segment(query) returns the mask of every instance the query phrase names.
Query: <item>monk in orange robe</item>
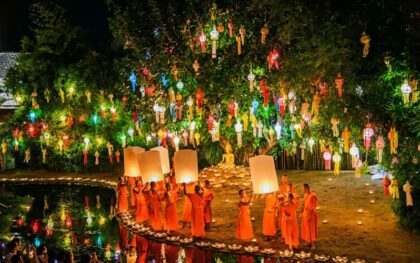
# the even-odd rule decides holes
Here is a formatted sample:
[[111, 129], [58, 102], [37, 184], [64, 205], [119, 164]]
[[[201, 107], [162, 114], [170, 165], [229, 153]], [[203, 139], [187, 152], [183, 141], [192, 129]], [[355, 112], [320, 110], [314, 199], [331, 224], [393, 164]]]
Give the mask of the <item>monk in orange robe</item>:
[[191, 229], [193, 238], [200, 238], [204, 237], [205, 232], [204, 229], [205, 225], [204, 224], [204, 203], [203, 192], [202, 188], [198, 185], [195, 185], [194, 192], [194, 194], [190, 194], [186, 192], [185, 182], [184, 184], [184, 192], [185, 194], [191, 202], [192, 207], [191, 218]]
[[288, 187], [289, 183], [288, 180], [288, 176], [286, 175], [282, 175], [281, 179], [280, 192], [282, 194], [286, 194], [287, 196], [288, 192]]
[[147, 239], [140, 235], [136, 235], [136, 244], [137, 254], [137, 258], [136, 262], [139, 263], [146, 263], [147, 254], [148, 248], [148, 243], [149, 241]]
[[118, 196], [118, 210], [119, 212], [123, 212], [128, 210], [127, 189], [124, 177], [119, 177]]
[[133, 192], [136, 185], [136, 181], [135, 177], [130, 177], [128, 178], [129, 190], [130, 202], [130, 206], [133, 207], [136, 205], [135, 200], [135, 196], [134, 192]]
[[135, 217], [136, 223], [142, 223], [148, 219], [148, 208], [145, 195], [143, 193], [143, 187], [142, 183], [141, 178], [140, 179], [136, 181], [136, 185], [133, 190], [134, 196], [135, 194], [136, 204], [136, 208]]
[[124, 249], [127, 248], [128, 244], [128, 232], [126, 228], [123, 225], [119, 224], [119, 230], [120, 242], [119, 243], [120, 247]]
[[278, 204], [277, 196], [273, 193], [269, 193], [264, 196], [265, 201], [265, 205], [263, 219], [263, 227], [262, 231], [264, 236], [265, 236], [267, 241], [269, 241], [274, 237], [275, 237], [277, 231], [276, 226], [276, 211]]
[[246, 192], [244, 189], [240, 189], [242, 190], [239, 190], [240, 201], [238, 202], [239, 212], [239, 217], [237, 229], [237, 238], [241, 240], [249, 240], [253, 238], [253, 229], [250, 214], [249, 204], [253, 201], [254, 197], [253, 195], [251, 198], [247, 197]]
[[296, 212], [298, 208], [293, 193], [289, 193], [287, 200], [280, 204], [282, 208], [283, 214], [282, 231], [282, 235], [284, 235], [286, 245], [289, 245], [289, 250], [293, 251], [293, 248], [298, 248], [299, 244], [299, 236], [298, 223], [297, 219]]
[[[296, 188], [290, 183], [289, 183], [286, 188], [286, 189], [285, 193], [278, 196], [278, 200], [280, 204], [281, 203], [287, 201], [288, 197], [289, 194], [293, 194], [294, 201], [293, 199], [293, 201], [296, 207], [296, 209], [299, 209], [299, 200], [298, 196], [296, 192]], [[281, 229], [281, 235], [282, 239], [285, 239], [285, 231], [283, 231], [283, 230], [285, 226], [285, 221], [283, 220], [284, 210], [283, 212], [284, 208], [283, 206], [280, 206], [278, 210], [278, 219], [279, 226]]]
[[209, 180], [205, 180], [205, 186], [203, 187], [204, 193], [204, 216], [205, 228], [207, 231], [210, 227], [212, 220], [212, 214], [211, 207], [211, 203], [214, 197], [213, 192], [210, 186], [210, 182]]
[[161, 198], [157, 190], [157, 186], [156, 182], [151, 182], [150, 185], [147, 182], [145, 188], [143, 191], [147, 199], [149, 208], [149, 222], [151, 226], [155, 231], [159, 231], [162, 230], [161, 213]]
[[[186, 195], [184, 199], [183, 212], [182, 221], [183, 223], [182, 228], [183, 228], [189, 224], [191, 223], [191, 217], [192, 207], [191, 202], [187, 196]], [[186, 185], [187, 192], [190, 193], [194, 193], [194, 188], [196, 184], [194, 183], [190, 183]]]
[[165, 209], [165, 214], [166, 224], [165, 229], [169, 231], [174, 231], [178, 229], [179, 227], [176, 203], [179, 199], [177, 191], [173, 189], [171, 184], [167, 182], [166, 187], [165, 200], [166, 204]]
[[302, 219], [301, 234], [301, 238], [310, 245], [311, 245], [311, 249], [315, 249], [314, 243], [318, 237], [318, 215], [316, 211], [316, 208], [318, 204], [318, 199], [314, 192], [310, 191], [310, 187], [308, 184], [304, 184], [304, 203], [302, 208], [301, 221]]

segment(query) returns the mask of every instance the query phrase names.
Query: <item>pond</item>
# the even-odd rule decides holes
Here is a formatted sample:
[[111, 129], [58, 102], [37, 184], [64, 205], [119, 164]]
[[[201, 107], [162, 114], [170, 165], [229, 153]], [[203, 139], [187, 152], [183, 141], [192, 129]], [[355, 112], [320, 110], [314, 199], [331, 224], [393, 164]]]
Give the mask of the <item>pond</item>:
[[[241, 256], [224, 253], [219, 253], [188, 247], [183, 247], [168, 245], [149, 240], [139, 236], [135, 237], [130, 232], [122, 231], [115, 216], [115, 212], [113, 208], [115, 204], [115, 192], [111, 189], [90, 186], [70, 185], [62, 185], [58, 184], [46, 185], [37, 184], [33, 185], [8, 185], [4, 188], [7, 192], [11, 192], [17, 196], [32, 196], [32, 203], [27, 209], [26, 214], [17, 215], [13, 225], [10, 230], [11, 234], [22, 239], [21, 249], [33, 243], [36, 247], [42, 244], [46, 244], [49, 250], [50, 262], [60, 262], [64, 252], [70, 250], [74, 253], [77, 259], [83, 254], [96, 252], [100, 259], [106, 262], [115, 262], [120, 258], [128, 262], [136, 262], [136, 250], [132, 247], [133, 253], [126, 254], [121, 248], [125, 245], [121, 244], [120, 231], [124, 235], [128, 234], [129, 246], [137, 246], [138, 262], [164, 262], [168, 263], [183, 262], [258, 262], [262, 260], [251, 256]], [[272, 261], [266, 259], [265, 262], [277, 262], [277, 258]]]

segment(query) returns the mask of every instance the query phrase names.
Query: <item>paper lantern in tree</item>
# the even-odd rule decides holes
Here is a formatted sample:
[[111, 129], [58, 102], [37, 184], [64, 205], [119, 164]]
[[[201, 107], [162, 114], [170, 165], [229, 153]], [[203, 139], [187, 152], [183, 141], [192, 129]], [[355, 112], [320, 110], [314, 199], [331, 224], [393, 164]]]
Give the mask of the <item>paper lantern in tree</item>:
[[196, 101], [197, 107], [199, 110], [202, 104], [203, 94], [200, 88], [198, 88], [196, 94]]
[[258, 117], [258, 109], [259, 103], [254, 97], [253, 103], [252, 101], [252, 106], [253, 112], [252, 112], [254, 116]]
[[140, 154], [144, 152], [144, 149], [140, 147], [126, 147], [128, 148], [124, 148], [124, 175], [127, 176], [134, 177], [138, 177], [141, 175], [139, 166], [138, 157]]
[[261, 29], [261, 44], [265, 44], [266, 38], [267, 34], [268, 36], [269, 30], [268, 26], [269, 25], [265, 24], [264, 25]]
[[342, 95], [343, 87], [344, 83], [344, 79], [342, 77], [341, 73], [339, 72], [336, 79], [335, 78], [335, 83], [337, 87], [338, 93], [338, 95], [341, 99]]
[[340, 122], [337, 118], [333, 117], [332, 116], [331, 121], [332, 127], [333, 137], [339, 137], [339, 132], [338, 125]]
[[232, 20], [229, 20], [228, 25], [229, 33], [229, 37], [232, 38], [233, 36], [233, 24]]
[[249, 89], [251, 93], [254, 89], [254, 85], [255, 77], [256, 77], [254, 73], [253, 74], [252, 69], [247, 76], [247, 78], [249, 82]]
[[369, 35], [368, 35], [364, 32], [363, 32], [361, 37], [360, 40], [363, 45], [363, 58], [367, 57], [369, 53], [370, 43], [371, 39]]
[[243, 125], [241, 123], [239, 118], [238, 118], [234, 128], [235, 128], [235, 131], [237, 135], [237, 143], [239, 148], [242, 147], [242, 137]]
[[173, 140], [173, 141], [175, 145], [175, 151], [179, 151], [179, 147], [180, 139], [178, 135], [175, 135], [174, 139]]
[[418, 81], [413, 77], [415, 76], [412, 76], [409, 81], [408, 83], [411, 88], [412, 93], [412, 97], [411, 99], [412, 103], [416, 103], [418, 99], [417, 85]]
[[36, 219], [33, 224], [32, 227], [32, 229], [34, 233], [38, 233], [38, 232], [41, 228], [41, 226], [38, 220], [39, 219]]
[[30, 111], [29, 115], [29, 119], [30, 119], [32, 123], [35, 123], [36, 115], [37, 114], [33, 111]]
[[279, 140], [280, 140], [281, 134], [281, 128], [282, 128], [279, 122], [276, 122], [274, 129], [276, 133], [276, 139]]
[[134, 72], [135, 71], [131, 71], [131, 73], [129, 77], [130, 82], [132, 91], [134, 93], [136, 90], [136, 76]]
[[410, 101], [410, 94], [412, 91], [411, 87], [410, 86], [406, 80], [401, 86], [401, 90], [403, 97], [403, 102], [404, 104], [408, 104]]
[[374, 136], [374, 130], [372, 124], [368, 123], [364, 129], [363, 128], [363, 133], [364, 145], [367, 151], [370, 149], [372, 137]]
[[349, 152], [349, 141], [351, 136], [351, 132], [348, 130], [347, 125], [342, 133], [342, 137], [344, 146], [344, 152], [347, 153]]
[[195, 145], [194, 136], [195, 131], [196, 127], [196, 123], [197, 122], [193, 121], [191, 123], [190, 121], [189, 130], [189, 143], [194, 146]]
[[276, 173], [276, 169], [274, 164], [274, 160], [272, 156], [264, 155], [261, 155], [249, 158], [251, 178], [253, 189], [254, 194], [263, 194], [275, 192], [279, 190], [277, 177]]
[[339, 153], [337, 152], [335, 152], [332, 158], [334, 163], [334, 175], [339, 175], [340, 171], [340, 167], [341, 157]]
[[359, 157], [360, 153], [359, 149], [355, 143], [352, 143], [352, 145], [350, 149], [350, 154], [352, 158], [352, 167], [355, 168], [359, 160]]
[[278, 61], [279, 57], [279, 53], [275, 47], [272, 51], [271, 50], [267, 56], [267, 61], [269, 70], [274, 69], [279, 69], [279, 63]]
[[72, 228], [72, 220], [70, 216], [68, 214], [65, 221], [65, 225], [68, 229]]
[[199, 37], [201, 52], [205, 52], [206, 50], [206, 42], [207, 38], [204, 32], [205, 31], [201, 31]]
[[216, 52], [217, 48], [217, 41], [219, 33], [217, 30], [215, 25], [214, 25], [212, 30], [210, 34], [210, 37], [212, 41], [212, 58], [216, 58], [217, 56]]
[[162, 169], [163, 174], [166, 174], [170, 173], [170, 163], [168, 149], [161, 146], [160, 146], [149, 149], [152, 151], [156, 151], [159, 152]]
[[332, 155], [328, 147], [327, 147], [324, 153], [323, 154], [325, 169], [325, 170], [330, 171], [331, 169], [331, 161]]
[[385, 146], [385, 142], [382, 136], [383, 135], [379, 135], [376, 141], [376, 150], [377, 150], [376, 154], [376, 158], [378, 162], [378, 163], [382, 163], [383, 154], [383, 150]]
[[244, 26], [242, 25], [241, 24], [239, 31], [239, 32], [241, 39], [241, 44], [244, 45], [245, 43], [246, 30]]
[[315, 140], [312, 138], [311, 137], [308, 141], [309, 146], [310, 148], [310, 152], [313, 153], [313, 147], [315, 143]]
[[241, 55], [242, 47], [241, 40], [241, 36], [239, 35], [236, 36], [237, 48], [237, 54], [240, 55]]
[[181, 150], [176, 152], [174, 156], [175, 178], [177, 183], [189, 183], [198, 181], [198, 163], [197, 152], [193, 150]]
[[163, 180], [164, 179], [160, 157], [160, 152], [156, 151], [147, 151], [149, 152], [144, 152], [138, 155], [138, 161], [140, 169], [141, 176], [144, 183], [151, 182], [158, 182]]
[[390, 142], [390, 154], [397, 154], [398, 140], [398, 133], [395, 128], [391, 127], [389, 132], [388, 133], [388, 138]]

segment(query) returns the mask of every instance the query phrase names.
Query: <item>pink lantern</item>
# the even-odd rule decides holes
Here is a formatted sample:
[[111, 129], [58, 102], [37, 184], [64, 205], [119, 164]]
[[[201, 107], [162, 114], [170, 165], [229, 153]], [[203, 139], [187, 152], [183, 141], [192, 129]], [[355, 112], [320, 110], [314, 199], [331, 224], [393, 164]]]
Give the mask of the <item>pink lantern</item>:
[[328, 147], [327, 147], [324, 153], [323, 154], [324, 161], [325, 165], [325, 170], [330, 171], [331, 169], [331, 161], [332, 155]]
[[364, 147], [365, 145], [366, 150], [369, 150], [371, 144], [371, 140], [374, 135], [374, 131], [373, 127], [369, 122], [363, 130]]
[[197, 152], [194, 150], [180, 150], [176, 152], [175, 151], [174, 160], [175, 174], [175, 178], [177, 183], [188, 183], [198, 181], [198, 163]]
[[156, 151], [147, 151], [149, 152], [144, 152], [140, 154], [139, 153], [138, 161], [140, 169], [140, 173], [143, 181], [144, 183], [149, 182], [158, 182], [163, 180], [164, 179], [160, 157], [160, 152]]
[[249, 158], [252, 186], [253, 184], [253, 190], [255, 194], [264, 194], [278, 191], [279, 190], [277, 177], [276, 173], [276, 169], [274, 164], [274, 160], [272, 156], [264, 155], [261, 155]]

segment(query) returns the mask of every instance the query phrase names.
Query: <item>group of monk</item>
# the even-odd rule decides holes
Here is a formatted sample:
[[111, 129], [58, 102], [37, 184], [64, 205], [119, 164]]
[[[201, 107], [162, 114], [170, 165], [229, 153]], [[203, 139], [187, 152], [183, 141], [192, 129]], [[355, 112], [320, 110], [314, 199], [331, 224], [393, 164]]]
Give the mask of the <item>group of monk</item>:
[[[314, 192], [311, 192], [309, 184], [304, 184], [304, 201], [301, 210], [301, 235], [299, 236], [298, 218], [297, 213], [299, 209], [299, 198], [296, 192], [296, 188], [288, 181], [288, 176], [282, 176], [282, 182], [279, 193], [267, 193], [263, 197], [265, 203], [263, 219], [262, 232], [267, 241], [275, 239], [280, 229], [281, 237], [290, 250], [299, 247], [299, 237], [309, 245], [314, 250], [314, 243], [318, 237], [318, 216], [316, 210], [318, 199]], [[237, 231], [237, 238], [243, 240], [248, 240], [253, 238], [253, 232], [249, 206], [251, 202], [255, 199], [254, 195], [251, 197], [247, 197], [245, 190], [241, 189], [239, 192], [240, 200], [238, 204], [239, 210], [239, 217]]]
[[[147, 222], [153, 230], [158, 231], [164, 230], [170, 233], [175, 231], [181, 228], [178, 218], [176, 204], [180, 199], [181, 193], [185, 194], [182, 222], [182, 228], [189, 224], [191, 227], [191, 233], [194, 238], [204, 238], [205, 230], [210, 228], [212, 220], [211, 203], [213, 199], [213, 192], [207, 179], [204, 183], [204, 187], [196, 183], [178, 185], [174, 181], [174, 177], [169, 175], [166, 179], [166, 184], [153, 182], [143, 184], [141, 177], [137, 179], [129, 178], [129, 182], [131, 187], [130, 195], [130, 203], [135, 209], [135, 222], [141, 224]], [[129, 207], [127, 198], [128, 192], [125, 179], [121, 176], [119, 183], [118, 210], [121, 212], [128, 211]]]
[[[180, 199], [181, 194], [185, 194], [182, 217], [182, 228], [190, 225], [193, 238], [198, 239], [204, 237], [205, 231], [210, 228], [212, 221], [211, 203], [214, 197], [209, 181], [205, 179], [203, 187], [199, 183], [181, 184], [175, 184], [173, 175], [166, 179], [166, 184], [153, 182], [143, 184], [141, 178], [135, 180], [130, 178], [130, 185], [134, 185], [131, 190], [130, 198], [132, 206], [135, 206], [135, 222], [140, 223], [147, 223], [156, 231], [164, 230], [170, 233], [180, 229], [176, 204]], [[295, 187], [288, 181], [288, 177], [283, 175], [279, 193], [269, 193], [262, 196], [265, 204], [263, 218], [262, 233], [267, 241], [280, 237], [290, 249], [298, 248], [300, 239], [313, 249], [318, 236], [318, 216], [316, 210], [318, 199], [315, 193], [311, 191], [308, 184], [304, 184], [304, 198], [302, 206], [299, 210], [299, 199]], [[250, 205], [257, 197], [253, 195], [249, 197], [243, 188], [239, 192], [239, 216], [237, 228], [237, 238], [245, 241], [253, 239], [254, 235], [250, 211]], [[128, 211], [129, 207], [127, 199], [128, 191], [123, 177], [119, 183], [119, 211]], [[301, 230], [299, 236], [298, 217], [298, 211], [300, 212], [301, 222]]]

